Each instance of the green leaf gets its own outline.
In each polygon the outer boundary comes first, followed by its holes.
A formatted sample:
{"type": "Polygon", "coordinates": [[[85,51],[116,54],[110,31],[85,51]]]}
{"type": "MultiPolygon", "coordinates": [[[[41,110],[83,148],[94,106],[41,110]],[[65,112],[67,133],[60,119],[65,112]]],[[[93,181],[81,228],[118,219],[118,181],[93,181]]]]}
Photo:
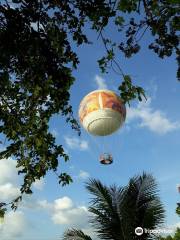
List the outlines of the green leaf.
{"type": "Polygon", "coordinates": [[[121,26],[123,25],[125,21],[123,17],[121,16],[117,16],[115,19],[115,24],[121,26]]]}
{"type": "Polygon", "coordinates": [[[70,177],[71,176],[66,173],[61,173],[59,177],[59,185],[60,183],[63,187],[64,186],[73,182],[72,178],[70,177]]]}

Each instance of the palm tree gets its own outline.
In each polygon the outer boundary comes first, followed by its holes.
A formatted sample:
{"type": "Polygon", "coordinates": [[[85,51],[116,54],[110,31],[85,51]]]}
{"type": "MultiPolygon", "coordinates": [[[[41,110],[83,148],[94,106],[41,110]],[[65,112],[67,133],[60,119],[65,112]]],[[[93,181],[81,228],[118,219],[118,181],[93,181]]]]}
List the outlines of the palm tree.
{"type": "Polygon", "coordinates": [[[90,236],[84,234],[81,230],[71,229],[72,230],[68,230],[64,235],[64,236],[63,240],[92,240],[90,236]]]}
{"type": "MultiPolygon", "coordinates": [[[[156,182],[152,175],[144,173],[143,172],[142,176],[136,176],[130,179],[128,185],[124,187],[118,187],[115,185],[108,187],[102,184],[99,180],[91,179],[86,184],[86,188],[93,196],[90,203],[89,211],[92,215],[90,222],[94,228],[95,231],[100,239],[123,240],[129,240],[140,239],[145,240],[150,239],[154,239],[149,233],[145,233],[139,238],[135,233],[135,227],[141,227],[144,229],[153,229],[159,227],[164,221],[164,210],[161,202],[158,195],[158,191],[156,182]]],[[[83,233],[82,231],[73,229],[71,229],[64,233],[63,240],[91,240],[91,238],[83,233]]]]}

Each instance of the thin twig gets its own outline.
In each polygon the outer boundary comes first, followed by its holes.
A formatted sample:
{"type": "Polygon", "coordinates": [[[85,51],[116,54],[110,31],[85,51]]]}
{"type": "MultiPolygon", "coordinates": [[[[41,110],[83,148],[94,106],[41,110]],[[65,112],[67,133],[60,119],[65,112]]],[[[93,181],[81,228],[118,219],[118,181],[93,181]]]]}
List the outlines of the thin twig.
{"type": "Polygon", "coordinates": [[[138,42],[143,38],[143,37],[146,31],[149,27],[150,26],[147,26],[140,37],[139,38],[139,39],[135,41],[138,42]]]}
{"type": "MultiPolygon", "coordinates": [[[[119,64],[115,59],[112,59],[111,64],[112,67],[113,62],[119,70],[119,73],[117,74],[119,74],[124,77],[125,77],[125,74],[124,74],[122,69],[119,64]]],[[[100,35],[104,45],[107,52],[108,54],[109,50],[107,47],[107,44],[106,43],[103,35],[101,31],[100,34],[100,35]]],[[[115,72],[117,73],[116,69],[115,72]]],[[[112,68],[113,70],[115,69],[113,68],[112,68]]]]}
{"type": "Polygon", "coordinates": [[[121,75],[124,77],[125,77],[125,75],[122,70],[122,69],[117,61],[113,59],[114,64],[116,65],[119,70],[121,75]]]}

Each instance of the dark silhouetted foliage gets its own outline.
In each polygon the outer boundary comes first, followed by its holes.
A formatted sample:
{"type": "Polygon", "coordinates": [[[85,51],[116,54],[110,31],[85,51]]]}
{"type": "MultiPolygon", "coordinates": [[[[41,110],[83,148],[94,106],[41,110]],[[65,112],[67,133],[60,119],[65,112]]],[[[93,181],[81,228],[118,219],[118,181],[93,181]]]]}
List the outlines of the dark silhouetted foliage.
{"type": "MultiPolygon", "coordinates": [[[[146,240],[155,239],[153,235],[148,233],[145,233],[139,237],[135,233],[136,227],[141,227],[144,229],[154,229],[160,226],[164,221],[164,210],[161,202],[159,198],[158,193],[157,185],[154,178],[150,175],[145,173],[141,176],[136,176],[131,178],[127,186],[123,187],[119,187],[115,185],[109,187],[102,184],[99,180],[92,179],[87,183],[86,187],[92,196],[90,204],[89,211],[91,214],[91,219],[90,221],[93,227],[94,231],[100,239],[119,240],[131,240],[129,239],[140,240],[138,239],[146,240]]],[[[84,237],[82,231],[73,229],[71,230],[69,229],[64,235],[63,240],[71,239],[78,240],[85,240],[89,238],[84,237]],[[78,236],[80,232],[81,237],[78,236]]]]}

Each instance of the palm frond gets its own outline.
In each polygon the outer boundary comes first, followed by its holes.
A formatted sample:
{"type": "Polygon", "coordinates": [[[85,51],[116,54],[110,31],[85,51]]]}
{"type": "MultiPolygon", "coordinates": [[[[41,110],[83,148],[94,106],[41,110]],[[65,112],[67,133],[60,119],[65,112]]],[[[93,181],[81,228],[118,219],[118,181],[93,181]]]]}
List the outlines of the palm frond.
{"type": "Polygon", "coordinates": [[[70,229],[66,231],[63,236],[63,240],[92,240],[91,237],[85,234],[80,230],[76,229],[70,229]]]}
{"type": "MultiPolygon", "coordinates": [[[[116,240],[123,239],[136,239],[134,232],[135,228],[138,226],[151,229],[158,227],[164,220],[164,210],[159,198],[157,184],[153,176],[149,174],[143,173],[142,175],[131,178],[127,186],[122,188],[115,186],[108,187],[104,185],[98,180],[92,179],[87,183],[86,187],[93,196],[91,200],[91,204],[89,208],[89,212],[93,213],[92,217],[91,222],[96,230],[98,236],[102,239],[112,239],[116,240]]],[[[151,236],[147,236],[146,239],[151,239],[151,236]]]]}
{"type": "MultiPolygon", "coordinates": [[[[151,174],[142,173],[142,175],[138,175],[130,179],[128,185],[122,188],[115,185],[108,187],[102,184],[99,180],[91,179],[86,183],[86,187],[93,196],[91,199],[89,210],[92,213],[90,221],[94,228],[97,235],[100,239],[119,240],[137,240],[138,238],[134,232],[136,227],[140,227],[149,229],[153,229],[159,227],[163,223],[164,219],[164,210],[158,194],[159,193],[157,184],[155,180],[151,174]]],[[[83,233],[82,231],[74,229],[67,231],[64,236],[63,240],[91,240],[91,238],[83,233]]],[[[143,235],[142,240],[150,240],[154,239],[154,236],[146,234],[147,235],[143,235]]]]}
{"type": "Polygon", "coordinates": [[[86,187],[89,192],[93,195],[92,201],[91,201],[93,204],[102,203],[107,206],[111,206],[112,202],[110,193],[109,194],[109,189],[98,180],[94,179],[90,179],[89,182],[86,183],[86,187]]]}
{"type": "MultiPolygon", "coordinates": [[[[124,194],[124,202],[123,206],[122,211],[123,218],[127,220],[129,222],[130,218],[131,220],[132,232],[133,234],[135,228],[139,226],[143,228],[152,229],[159,227],[164,221],[164,209],[162,204],[158,195],[158,191],[157,184],[155,180],[151,174],[142,173],[144,174],[141,176],[134,176],[136,177],[130,179],[129,183],[126,188],[126,194],[124,194]]],[[[147,236],[147,239],[150,239],[150,236],[147,236]]],[[[125,231],[127,230],[125,227],[125,231]]]]}
{"type": "Polygon", "coordinates": [[[124,239],[123,235],[123,231],[121,225],[121,217],[119,209],[118,210],[119,204],[116,203],[118,203],[123,199],[122,194],[123,196],[123,188],[119,188],[115,186],[108,187],[102,184],[99,180],[92,179],[87,183],[86,187],[91,194],[93,194],[93,198],[91,200],[91,204],[89,208],[89,212],[93,213],[91,220],[91,222],[96,230],[98,236],[102,239],[124,239]]]}

